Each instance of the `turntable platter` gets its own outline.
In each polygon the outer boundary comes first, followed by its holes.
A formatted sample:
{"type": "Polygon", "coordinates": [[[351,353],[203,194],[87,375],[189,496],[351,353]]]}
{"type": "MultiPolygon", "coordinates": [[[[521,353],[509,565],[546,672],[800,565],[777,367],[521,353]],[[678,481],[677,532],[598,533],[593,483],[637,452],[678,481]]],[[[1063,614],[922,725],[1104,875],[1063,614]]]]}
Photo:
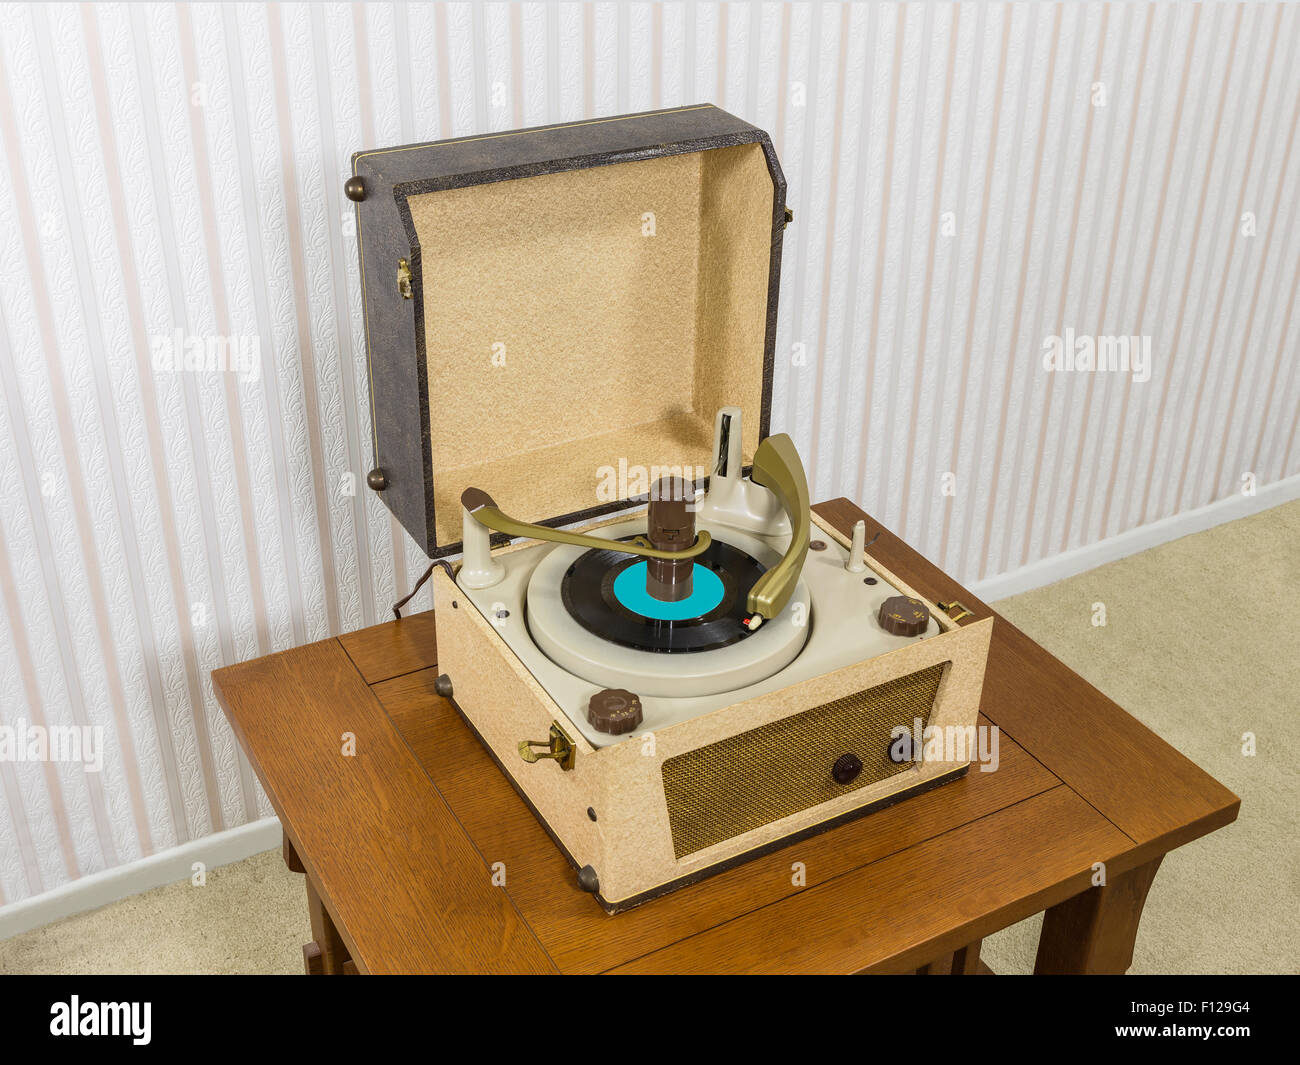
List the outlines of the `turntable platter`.
{"type": "Polygon", "coordinates": [[[561,581],[561,598],[568,613],[590,633],[624,647],[665,654],[700,652],[726,647],[752,634],[744,624],[747,593],[765,569],[751,555],[718,539],[694,561],[693,593],[685,599],[672,602],[656,599],[646,591],[646,561],[614,551],[588,550],[571,563],[561,581]]]}
{"type": "MultiPolygon", "coordinates": [[[[601,687],[625,688],[647,696],[709,695],[758,682],[788,665],[801,651],[811,625],[808,591],[801,582],[788,609],[752,632],[744,626],[747,593],[764,571],[780,559],[781,552],[765,540],[726,527],[708,528],[714,542],[697,560],[691,598],[675,602],[657,601],[644,592],[644,561],[622,553],[558,545],[536,566],[528,585],[526,608],[528,630],[548,659],[601,687]]],[[[644,523],[627,522],[600,531],[613,540],[644,533],[644,523]]]]}

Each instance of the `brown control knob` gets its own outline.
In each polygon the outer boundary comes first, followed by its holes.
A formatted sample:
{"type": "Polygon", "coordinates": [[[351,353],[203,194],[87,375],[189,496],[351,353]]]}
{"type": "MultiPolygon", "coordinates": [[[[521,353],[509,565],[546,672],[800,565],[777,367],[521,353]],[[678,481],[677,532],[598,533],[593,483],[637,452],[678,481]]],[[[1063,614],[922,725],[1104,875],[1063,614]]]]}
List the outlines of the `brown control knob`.
{"type": "Polygon", "coordinates": [[[642,723],[642,708],[638,695],[623,689],[604,689],[592,696],[589,702],[587,714],[588,720],[598,731],[616,735],[631,732],[642,723]]]}
{"type": "Polygon", "coordinates": [[[905,636],[915,636],[923,634],[928,627],[930,616],[928,609],[921,601],[912,597],[899,595],[888,598],[881,605],[878,616],[879,623],[884,630],[894,635],[905,636]]]}
{"type": "Polygon", "coordinates": [[[845,785],[851,783],[860,773],[863,767],[862,761],[852,753],[845,753],[836,759],[832,767],[832,777],[838,784],[845,785]]]}

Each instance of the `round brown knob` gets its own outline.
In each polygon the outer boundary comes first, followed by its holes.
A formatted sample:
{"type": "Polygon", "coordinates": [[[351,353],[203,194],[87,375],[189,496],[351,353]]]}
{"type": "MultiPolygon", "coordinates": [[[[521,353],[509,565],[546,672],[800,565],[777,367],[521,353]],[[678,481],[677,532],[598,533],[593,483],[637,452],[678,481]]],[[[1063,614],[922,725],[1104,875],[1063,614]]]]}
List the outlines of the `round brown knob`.
{"type": "Polygon", "coordinates": [[[888,598],[881,605],[878,616],[879,623],[884,630],[894,635],[905,636],[915,636],[923,634],[928,627],[930,616],[928,609],[921,601],[912,597],[899,595],[888,598]]]}
{"type": "Polygon", "coordinates": [[[381,468],[375,468],[368,472],[366,480],[368,487],[377,492],[382,491],[386,488],[388,484],[386,474],[381,468]]]}
{"type": "Polygon", "coordinates": [[[861,760],[855,755],[851,753],[845,753],[836,760],[832,767],[832,777],[838,784],[845,785],[851,783],[859,774],[863,767],[861,760]]]}
{"type": "Polygon", "coordinates": [[[364,179],[358,176],[349,177],[345,182],[344,187],[345,196],[350,200],[354,202],[362,202],[365,198],[366,189],[364,179]]]}
{"type": "Polygon", "coordinates": [[[605,689],[592,696],[589,702],[587,714],[588,721],[599,731],[615,735],[631,732],[642,723],[642,708],[638,695],[623,689],[605,689]]]}

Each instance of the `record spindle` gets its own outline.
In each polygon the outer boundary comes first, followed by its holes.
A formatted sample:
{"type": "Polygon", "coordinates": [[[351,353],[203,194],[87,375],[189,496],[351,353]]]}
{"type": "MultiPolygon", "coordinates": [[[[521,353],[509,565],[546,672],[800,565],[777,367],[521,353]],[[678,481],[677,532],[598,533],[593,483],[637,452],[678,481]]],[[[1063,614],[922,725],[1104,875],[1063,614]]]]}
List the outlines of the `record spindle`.
{"type": "MultiPolygon", "coordinates": [[[[647,517],[649,541],[653,547],[663,550],[680,550],[695,542],[695,499],[693,485],[682,477],[666,476],[654,485],[651,491],[647,517]]],[[[694,559],[670,560],[649,559],[647,565],[646,590],[651,597],[664,602],[678,602],[689,597],[693,590],[694,559]]]]}

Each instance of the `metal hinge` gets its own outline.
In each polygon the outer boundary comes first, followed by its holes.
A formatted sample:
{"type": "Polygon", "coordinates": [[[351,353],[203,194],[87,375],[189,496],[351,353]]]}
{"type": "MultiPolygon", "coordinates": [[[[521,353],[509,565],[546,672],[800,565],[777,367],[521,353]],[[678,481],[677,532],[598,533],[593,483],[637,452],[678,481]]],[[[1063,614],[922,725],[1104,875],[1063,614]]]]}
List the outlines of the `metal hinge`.
{"type": "Polygon", "coordinates": [[[399,262],[397,269],[397,283],[399,292],[402,298],[408,300],[413,299],[412,275],[409,262],[403,257],[399,262]]]}
{"type": "Polygon", "coordinates": [[[973,612],[962,603],[955,600],[948,603],[941,602],[936,600],[936,604],[949,615],[950,619],[954,621],[959,621],[965,618],[974,616],[973,612]]]}
{"type": "Polygon", "coordinates": [[[553,721],[550,727],[548,740],[542,741],[521,741],[518,746],[519,754],[524,761],[531,763],[549,759],[557,761],[563,771],[573,770],[576,759],[576,746],[571,738],[558,723],[553,721]]]}

